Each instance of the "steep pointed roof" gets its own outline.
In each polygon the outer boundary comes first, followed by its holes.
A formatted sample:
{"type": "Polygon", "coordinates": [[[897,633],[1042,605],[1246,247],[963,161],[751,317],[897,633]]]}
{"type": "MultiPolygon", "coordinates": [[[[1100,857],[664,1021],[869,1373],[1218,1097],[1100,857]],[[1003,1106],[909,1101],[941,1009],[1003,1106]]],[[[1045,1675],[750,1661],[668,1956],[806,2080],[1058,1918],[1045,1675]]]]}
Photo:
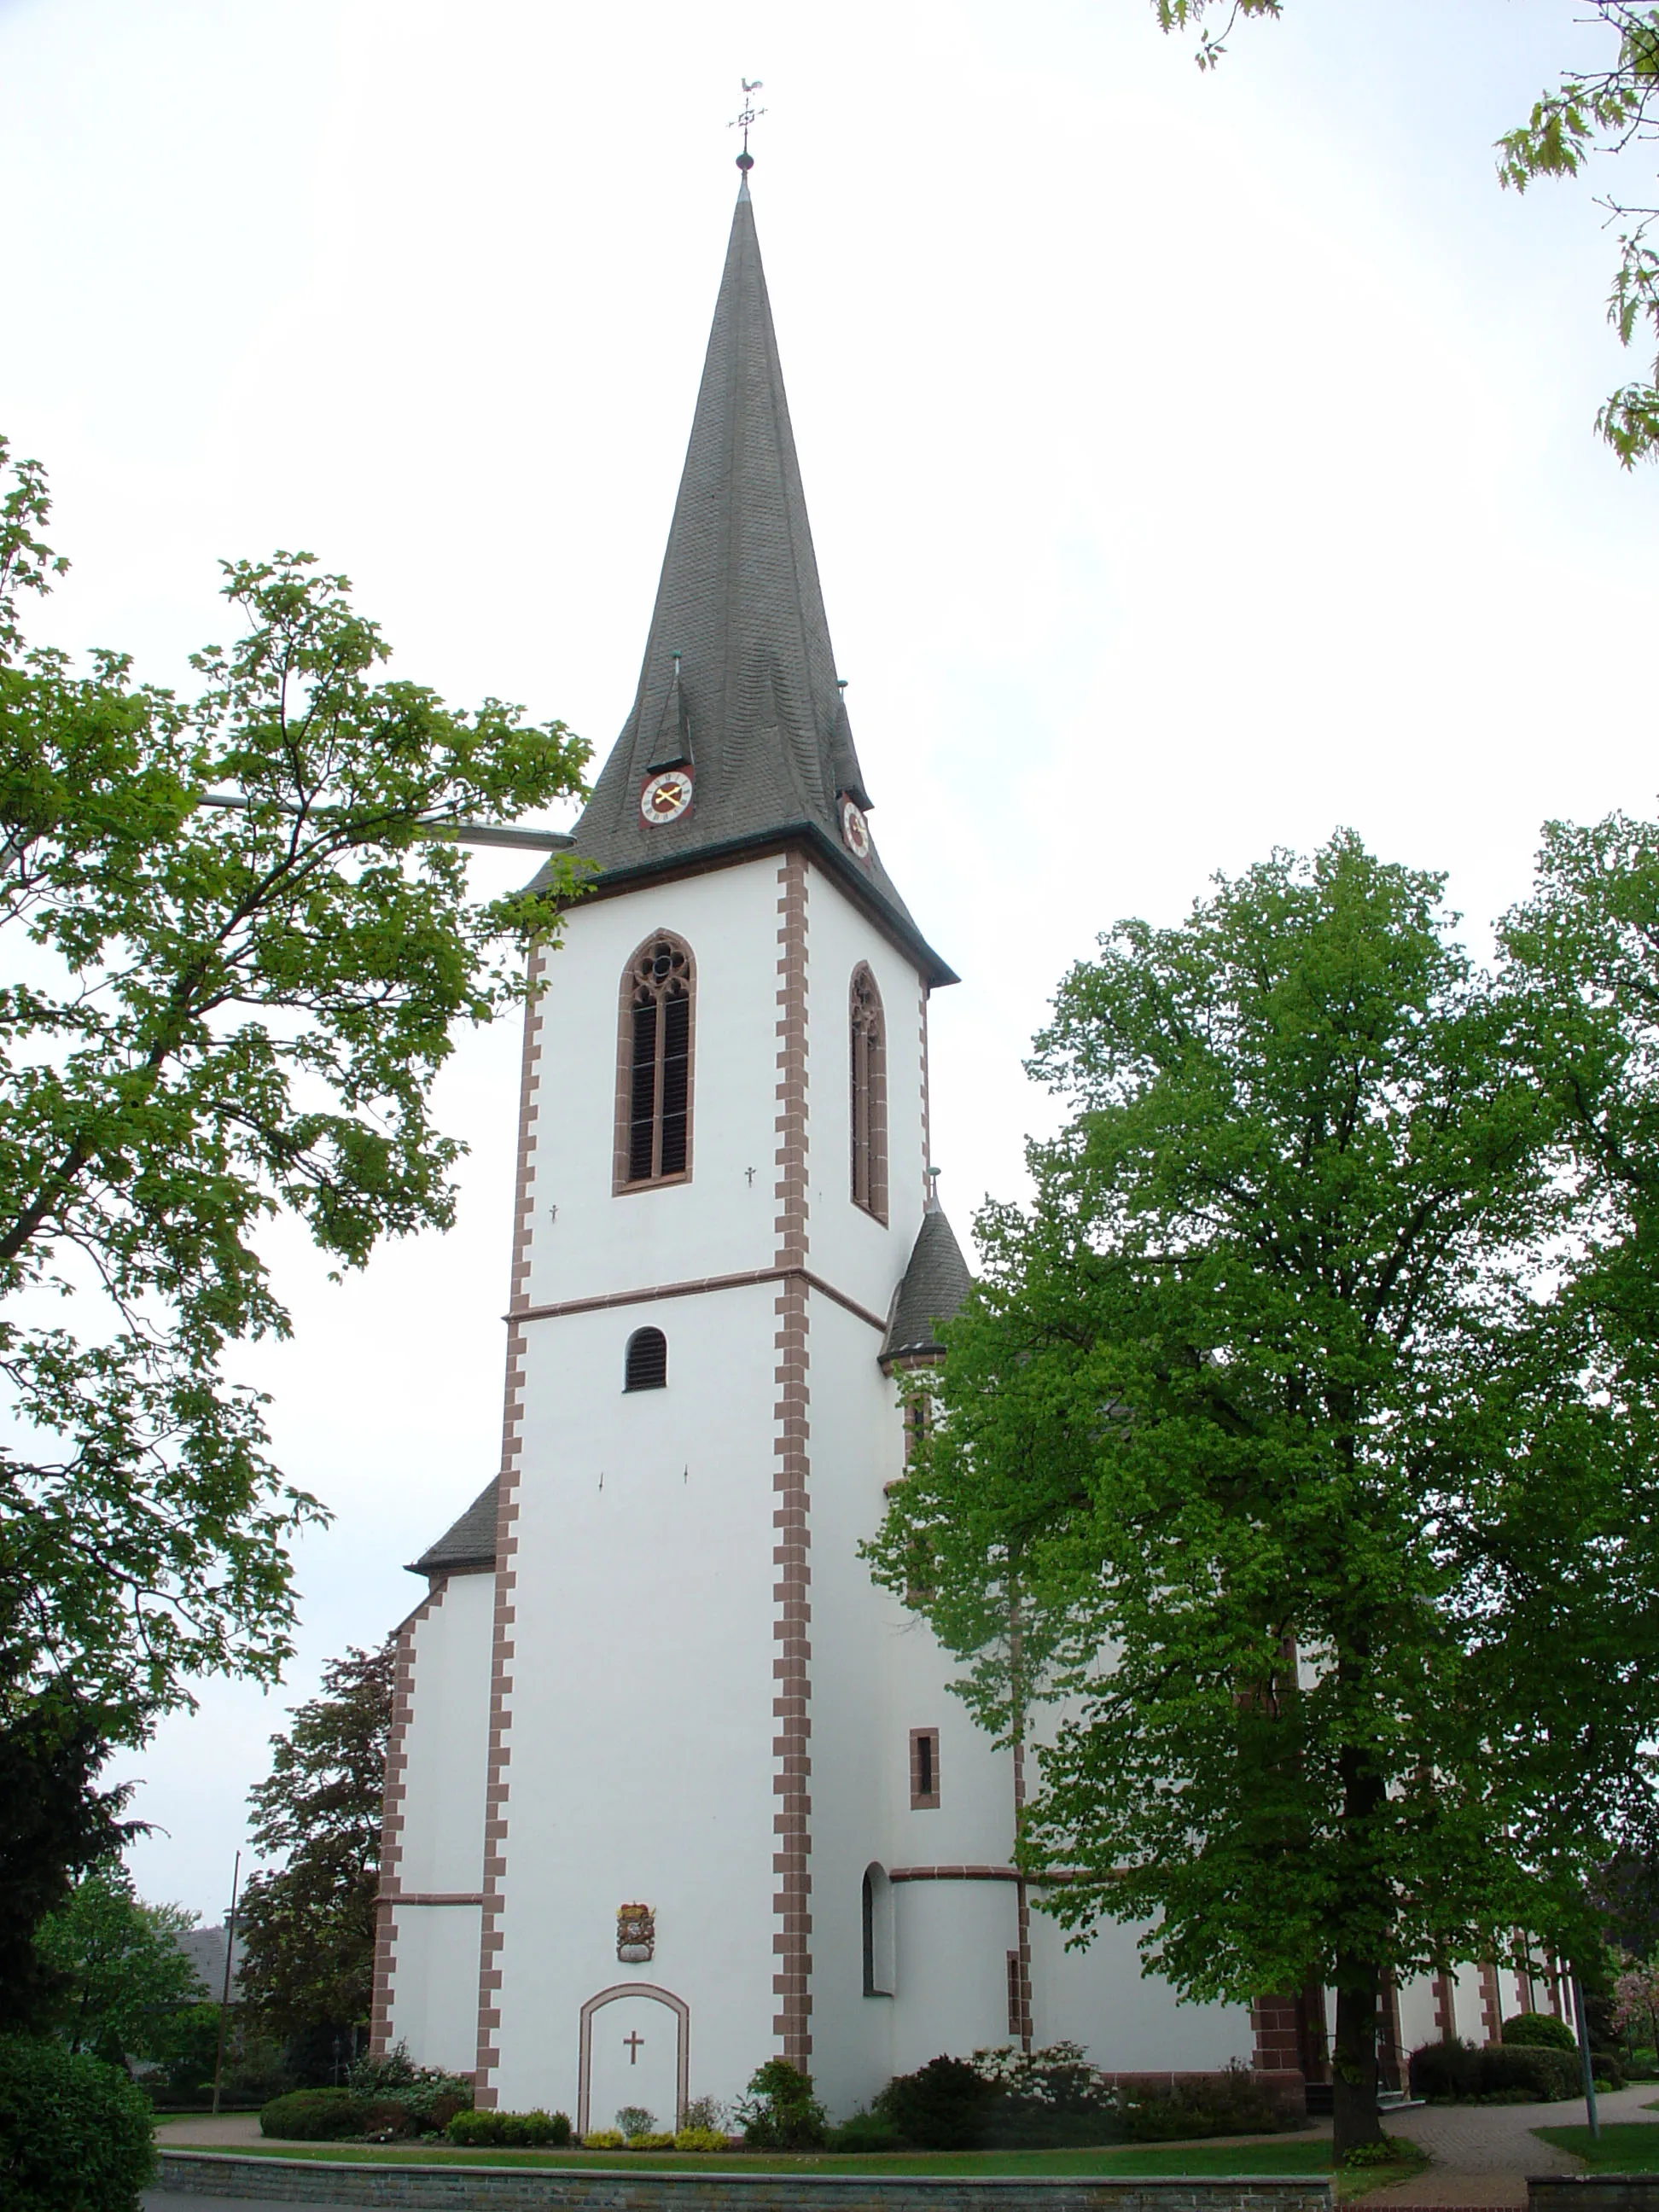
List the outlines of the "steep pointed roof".
{"type": "Polygon", "coordinates": [[[600,890],[650,874],[703,865],[797,836],[911,949],[930,982],[957,980],[921,935],[873,846],[860,858],[842,836],[842,799],[870,805],[836,671],[746,178],[736,207],[696,410],[635,702],[574,834],[574,853],[598,865],[600,890]],[[650,775],[678,766],[690,769],[693,803],[677,820],[646,823],[640,793],[650,775]]]}
{"type": "Polygon", "coordinates": [[[937,1359],[943,1352],[938,1340],[939,1325],[955,1317],[970,1293],[973,1278],[947,1219],[934,1201],[925,1212],[906,1271],[894,1294],[886,1334],[878,1357],[884,1368],[898,1362],[937,1359]]]}

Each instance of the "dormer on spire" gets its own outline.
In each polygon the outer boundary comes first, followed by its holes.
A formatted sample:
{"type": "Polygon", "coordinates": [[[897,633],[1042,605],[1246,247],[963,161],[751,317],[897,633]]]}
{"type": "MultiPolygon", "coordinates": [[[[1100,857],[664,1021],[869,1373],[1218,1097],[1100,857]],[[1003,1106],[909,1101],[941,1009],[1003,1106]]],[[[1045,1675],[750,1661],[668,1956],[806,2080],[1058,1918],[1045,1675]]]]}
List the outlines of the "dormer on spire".
{"type": "Polygon", "coordinates": [[[690,720],[681,683],[681,654],[677,652],[672,654],[672,672],[647,773],[693,765],[694,757],[690,720]]]}

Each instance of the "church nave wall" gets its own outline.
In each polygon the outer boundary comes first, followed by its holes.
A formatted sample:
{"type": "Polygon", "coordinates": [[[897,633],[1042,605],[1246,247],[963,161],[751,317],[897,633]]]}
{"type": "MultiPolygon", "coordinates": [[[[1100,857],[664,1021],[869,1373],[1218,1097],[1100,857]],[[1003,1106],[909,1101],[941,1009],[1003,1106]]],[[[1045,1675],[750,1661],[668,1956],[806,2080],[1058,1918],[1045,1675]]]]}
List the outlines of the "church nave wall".
{"type": "Polygon", "coordinates": [[[399,1887],[417,1893],[476,1893],[481,1888],[494,1583],[489,1573],[449,1577],[437,1601],[413,1626],[412,1710],[404,1736],[404,1769],[399,1887]]]}

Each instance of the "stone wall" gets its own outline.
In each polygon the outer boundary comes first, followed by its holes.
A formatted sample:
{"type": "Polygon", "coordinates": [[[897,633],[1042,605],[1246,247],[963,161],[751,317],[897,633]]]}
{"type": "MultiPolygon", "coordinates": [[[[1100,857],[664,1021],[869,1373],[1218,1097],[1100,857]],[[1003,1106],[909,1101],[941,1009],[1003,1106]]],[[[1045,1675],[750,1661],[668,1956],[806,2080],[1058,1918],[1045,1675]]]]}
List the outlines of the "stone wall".
{"type": "Polygon", "coordinates": [[[1659,2212],[1659,2173],[1635,2174],[1594,2173],[1583,2175],[1555,2175],[1528,2179],[1528,2212],[1659,2212]]]}
{"type": "MultiPolygon", "coordinates": [[[[1332,2188],[1325,2179],[994,2177],[584,2171],[432,2165],[400,2166],[252,2157],[163,2150],[155,2186],[161,2191],[212,2197],[432,2212],[533,2212],[553,2207],[604,2208],[604,2212],[1332,2212],[1332,2188]]],[[[1625,2212],[1598,2202],[1593,2212],[1625,2212]]],[[[1659,2199],[1650,2199],[1642,2212],[1657,2212],[1659,2199]]]]}

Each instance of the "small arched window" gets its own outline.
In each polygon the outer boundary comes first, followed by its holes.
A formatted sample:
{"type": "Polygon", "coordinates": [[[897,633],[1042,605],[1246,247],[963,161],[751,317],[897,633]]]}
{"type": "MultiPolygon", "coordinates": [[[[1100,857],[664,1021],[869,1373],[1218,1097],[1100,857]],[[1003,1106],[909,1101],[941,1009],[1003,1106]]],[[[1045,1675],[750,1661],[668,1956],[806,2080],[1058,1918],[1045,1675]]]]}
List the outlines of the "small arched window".
{"type": "Polygon", "coordinates": [[[629,1340],[625,1358],[624,1391],[635,1391],[665,1388],[667,1378],[667,1348],[664,1332],[652,1326],[637,1329],[629,1340]]]}
{"type": "Polygon", "coordinates": [[[689,946],[671,933],[657,933],[636,950],[623,975],[619,1042],[616,1188],[620,1190],[684,1178],[690,1174],[695,969],[689,946]]]}
{"type": "Polygon", "coordinates": [[[895,1954],[891,1885],[884,1867],[872,1862],[863,1876],[861,1901],[863,1994],[867,1997],[893,1995],[895,1984],[894,1962],[895,1954]]]}
{"type": "Polygon", "coordinates": [[[850,1054],[851,1194],[853,1200],[885,1226],[888,1218],[884,1018],[879,992],[868,965],[860,963],[852,975],[849,1002],[850,1054]]]}

